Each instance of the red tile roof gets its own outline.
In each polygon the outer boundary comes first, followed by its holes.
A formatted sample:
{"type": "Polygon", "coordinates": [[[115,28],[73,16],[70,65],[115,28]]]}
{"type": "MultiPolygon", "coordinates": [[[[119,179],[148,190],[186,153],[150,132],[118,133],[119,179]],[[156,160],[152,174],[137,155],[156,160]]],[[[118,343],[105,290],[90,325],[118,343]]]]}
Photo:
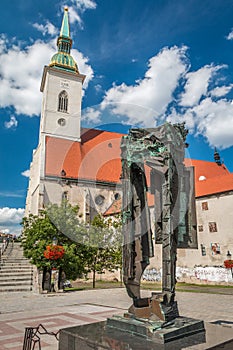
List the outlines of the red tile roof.
{"type": "MultiPolygon", "coordinates": [[[[66,178],[81,179],[111,183],[119,183],[121,171],[120,144],[123,134],[93,129],[84,129],[81,138],[81,142],[74,141],[48,136],[46,138],[46,153],[45,172],[46,176],[53,176],[60,177],[61,171],[65,170],[66,178]]],[[[224,165],[220,166],[213,162],[199,160],[185,159],[185,166],[195,166],[195,187],[196,197],[233,190],[233,176],[224,165]]],[[[148,168],[146,172],[148,175],[148,168]]]]}
{"type": "Polygon", "coordinates": [[[217,193],[221,193],[233,190],[233,176],[223,164],[219,166],[214,162],[205,161],[201,160],[185,159],[185,166],[194,166],[195,170],[195,196],[200,197],[209,195],[217,193]]]}
{"type": "Polygon", "coordinates": [[[122,204],[122,200],[120,197],[120,199],[113,201],[113,202],[110,206],[104,213],[105,216],[116,214],[120,213],[121,211],[122,204]]]}
{"type": "Polygon", "coordinates": [[[98,130],[92,129],[85,131],[81,137],[81,142],[76,142],[60,138],[46,136],[46,153],[45,174],[48,176],[60,176],[61,171],[65,170],[67,178],[75,178],[98,181],[104,181],[117,183],[119,180],[121,172],[120,145],[122,134],[98,130]]]}
{"type": "Polygon", "coordinates": [[[185,161],[185,165],[188,166],[194,166],[195,168],[195,178],[196,182],[198,180],[200,176],[205,176],[206,178],[210,178],[218,176],[221,176],[229,174],[229,172],[227,168],[226,168],[224,164],[220,166],[213,162],[201,160],[196,160],[188,158],[186,158],[185,161]]]}
{"type": "Polygon", "coordinates": [[[205,180],[197,181],[195,184],[196,188],[195,189],[196,197],[201,197],[210,195],[215,194],[233,191],[233,174],[228,174],[226,175],[208,178],[205,180]]]}

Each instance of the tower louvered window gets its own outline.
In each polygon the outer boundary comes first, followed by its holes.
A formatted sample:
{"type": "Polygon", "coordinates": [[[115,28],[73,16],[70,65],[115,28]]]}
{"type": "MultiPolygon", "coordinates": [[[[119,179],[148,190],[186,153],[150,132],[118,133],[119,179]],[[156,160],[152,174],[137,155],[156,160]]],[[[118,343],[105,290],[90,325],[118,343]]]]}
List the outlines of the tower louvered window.
{"type": "Polygon", "coordinates": [[[67,92],[63,90],[59,95],[58,104],[58,111],[63,112],[67,112],[68,110],[68,96],[67,92]]]}

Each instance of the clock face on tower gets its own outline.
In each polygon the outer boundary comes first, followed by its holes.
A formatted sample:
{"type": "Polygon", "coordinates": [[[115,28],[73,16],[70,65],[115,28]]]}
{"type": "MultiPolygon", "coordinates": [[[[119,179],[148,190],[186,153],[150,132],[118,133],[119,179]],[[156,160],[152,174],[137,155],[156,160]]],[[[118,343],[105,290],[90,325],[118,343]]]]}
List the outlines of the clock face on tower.
{"type": "Polygon", "coordinates": [[[66,122],[67,121],[63,118],[59,118],[61,119],[57,119],[59,120],[57,121],[60,126],[65,126],[66,122]]]}

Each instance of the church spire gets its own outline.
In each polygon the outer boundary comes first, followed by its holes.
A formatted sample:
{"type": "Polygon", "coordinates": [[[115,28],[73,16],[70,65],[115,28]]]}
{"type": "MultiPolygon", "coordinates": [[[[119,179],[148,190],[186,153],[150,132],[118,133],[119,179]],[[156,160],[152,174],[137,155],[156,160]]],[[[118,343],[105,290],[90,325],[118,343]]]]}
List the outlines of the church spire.
{"type": "Polygon", "coordinates": [[[57,45],[58,51],[52,58],[50,64],[50,66],[69,71],[71,71],[75,72],[79,74],[78,68],[76,63],[72,56],[70,54],[71,49],[72,45],[72,40],[70,37],[69,20],[68,11],[68,7],[64,7],[64,12],[62,24],[59,37],[58,37],[57,41],[57,45]]]}
{"type": "Polygon", "coordinates": [[[68,11],[68,7],[65,7],[64,10],[64,14],[61,28],[60,33],[60,37],[65,37],[70,38],[69,22],[68,11]]]}
{"type": "Polygon", "coordinates": [[[72,45],[72,41],[70,37],[69,22],[68,11],[68,7],[64,7],[64,12],[62,24],[60,32],[60,35],[57,41],[57,43],[58,51],[70,54],[70,52],[72,45]]]}

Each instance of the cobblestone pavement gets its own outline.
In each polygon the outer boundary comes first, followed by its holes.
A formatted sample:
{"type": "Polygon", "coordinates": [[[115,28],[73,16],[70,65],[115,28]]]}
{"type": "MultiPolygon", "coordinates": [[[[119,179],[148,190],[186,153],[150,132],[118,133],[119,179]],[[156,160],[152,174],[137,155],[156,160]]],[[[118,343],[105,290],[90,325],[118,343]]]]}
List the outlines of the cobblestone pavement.
{"type": "MultiPolygon", "coordinates": [[[[114,314],[122,314],[129,307],[131,301],[124,288],[112,289],[80,291],[68,293],[41,295],[28,292],[24,293],[0,293],[0,350],[22,350],[23,339],[25,327],[35,327],[41,323],[50,331],[56,332],[61,328],[101,321],[114,314]]],[[[229,295],[223,295],[177,292],[177,298],[180,314],[185,316],[202,319],[208,322],[214,322],[224,324],[228,327],[232,327],[232,338],[233,336],[233,296],[229,295]]],[[[58,350],[57,340],[52,336],[41,335],[41,344],[42,350],[58,350]]],[[[151,292],[143,291],[143,296],[151,295],[151,292]]]]}

